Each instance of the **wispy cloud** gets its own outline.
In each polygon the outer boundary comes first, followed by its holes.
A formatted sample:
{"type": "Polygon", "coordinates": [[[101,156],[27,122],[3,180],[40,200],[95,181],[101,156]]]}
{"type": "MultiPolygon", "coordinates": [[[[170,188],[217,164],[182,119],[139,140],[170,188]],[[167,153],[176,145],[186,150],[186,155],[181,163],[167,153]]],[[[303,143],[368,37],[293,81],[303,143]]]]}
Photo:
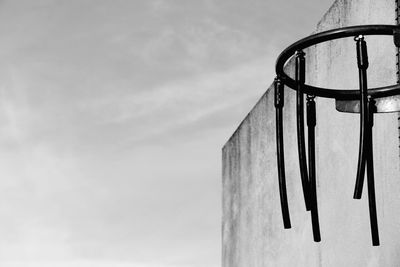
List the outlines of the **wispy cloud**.
{"type": "MultiPolygon", "coordinates": [[[[266,66],[271,65],[273,55],[268,56],[238,65],[224,71],[201,74],[194,77],[185,78],[164,84],[159,87],[152,88],[147,91],[137,93],[122,99],[118,98],[97,99],[84,105],[89,112],[97,113],[100,121],[106,124],[119,124],[140,126],[131,138],[138,140],[156,134],[167,133],[175,128],[207,118],[211,120],[214,115],[229,109],[234,114],[243,103],[255,102],[268,87],[274,71],[266,66]]],[[[251,107],[247,105],[247,110],[251,107]]]]}
{"type": "Polygon", "coordinates": [[[304,2],[226,1],[164,1],[160,0],[138,1],[118,0],[112,1],[82,0],[60,1],[56,0],[36,1],[0,1],[0,178],[0,265],[5,267],[88,266],[187,267],[220,266],[220,147],[272,82],[275,58],[290,36],[313,31],[304,27],[314,22],[310,14],[322,7],[321,1],[304,2]]]}

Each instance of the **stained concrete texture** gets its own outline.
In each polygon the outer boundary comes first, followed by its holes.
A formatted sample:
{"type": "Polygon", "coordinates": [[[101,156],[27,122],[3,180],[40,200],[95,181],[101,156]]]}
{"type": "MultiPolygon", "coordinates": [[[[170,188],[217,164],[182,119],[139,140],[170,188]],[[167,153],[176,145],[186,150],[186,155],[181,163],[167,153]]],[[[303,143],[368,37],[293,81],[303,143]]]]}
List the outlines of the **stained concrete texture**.
{"type": "MultiPolygon", "coordinates": [[[[222,265],[226,267],[271,266],[400,266],[400,193],[400,173],[398,113],[376,114],[373,133],[374,139],[375,183],[378,219],[381,247],[372,247],[369,220],[367,189],[365,184],[362,200],[352,199],[355,181],[359,138],[359,114],[337,113],[334,100],[317,98],[316,162],[317,170],[317,189],[322,242],[313,243],[310,212],[306,212],[301,187],[298,159],[295,114],[295,92],[285,87],[284,131],[287,189],[292,229],[284,230],[280,207],[276,160],[275,125],[275,113],[273,101],[273,90],[271,86],[222,149],[223,170],[222,265]]],[[[314,85],[333,88],[358,88],[358,72],[355,53],[355,43],[352,38],[346,38],[311,47],[306,52],[307,71],[306,82],[314,85]]],[[[318,24],[316,32],[347,26],[365,24],[395,24],[395,0],[337,0],[318,24]]],[[[396,80],[396,51],[391,37],[366,36],[369,56],[368,83],[373,87],[394,84],[396,80]]],[[[293,65],[291,61],[286,67],[288,73],[293,73],[293,65]]]]}

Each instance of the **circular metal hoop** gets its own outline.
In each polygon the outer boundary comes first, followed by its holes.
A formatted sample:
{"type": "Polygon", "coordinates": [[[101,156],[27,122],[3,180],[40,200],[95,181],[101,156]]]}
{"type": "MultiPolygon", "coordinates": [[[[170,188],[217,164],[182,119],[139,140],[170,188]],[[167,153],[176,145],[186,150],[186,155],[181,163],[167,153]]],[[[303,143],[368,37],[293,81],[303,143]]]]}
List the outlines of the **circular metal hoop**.
{"type": "MultiPolygon", "coordinates": [[[[284,71],[284,64],[293,56],[296,51],[301,50],[313,45],[332,40],[348,37],[354,37],[360,35],[395,35],[395,33],[400,31],[400,27],[396,25],[364,25],[360,26],[355,26],[347,27],[326,31],[309,36],[298,41],[286,48],[278,57],[276,63],[276,74],[282,79],[283,83],[296,91],[296,81],[287,75],[284,71]]],[[[358,89],[347,90],[339,89],[332,89],[313,86],[305,84],[302,87],[303,93],[328,98],[333,98],[341,100],[355,100],[360,98],[360,90],[358,89]]],[[[400,95],[400,84],[368,89],[368,95],[376,98],[396,95],[400,95]]]]}

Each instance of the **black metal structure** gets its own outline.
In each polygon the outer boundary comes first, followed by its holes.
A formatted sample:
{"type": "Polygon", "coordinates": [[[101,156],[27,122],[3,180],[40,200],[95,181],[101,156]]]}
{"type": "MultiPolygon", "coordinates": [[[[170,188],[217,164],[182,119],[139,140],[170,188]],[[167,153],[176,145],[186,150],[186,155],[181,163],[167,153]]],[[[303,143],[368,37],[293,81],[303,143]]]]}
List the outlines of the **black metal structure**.
{"type": "Polygon", "coordinates": [[[279,79],[275,79],[274,83],[275,95],[276,120],[277,124],[276,130],[277,148],[278,165],[279,187],[280,193],[281,205],[284,227],[285,229],[291,228],[291,224],[290,220],[288,204],[287,198],[286,187],[285,171],[284,160],[283,132],[283,119],[282,112],[284,100],[284,85],[279,79]]]}
{"type": "Polygon", "coordinates": [[[367,82],[367,70],[369,65],[366,41],[364,39],[364,35],[393,35],[395,46],[400,47],[400,26],[394,25],[363,25],[336,29],[315,34],[300,40],[285,49],[279,56],[276,63],[275,96],[277,153],[278,172],[282,214],[285,228],[291,228],[287,198],[284,160],[283,127],[284,85],[296,90],[297,116],[297,131],[300,174],[306,209],[311,212],[312,225],[314,240],[318,243],[321,239],[318,215],[316,181],[315,158],[315,138],[316,116],[315,97],[334,98],[337,102],[337,110],[345,112],[360,112],[360,135],[359,154],[355,187],[353,199],[361,199],[365,172],[367,170],[367,179],[370,221],[372,240],[373,246],[379,246],[379,239],[375,195],[372,136],[373,120],[374,114],[382,110],[392,112],[390,108],[381,108],[377,109],[375,103],[382,98],[400,95],[400,84],[368,89],[367,82]],[[305,83],[305,59],[303,49],[323,42],[353,36],[356,43],[357,63],[359,71],[359,89],[335,89],[316,87],[305,83]],[[295,79],[288,76],[284,70],[284,66],[291,56],[295,56],[295,79]],[[307,162],[304,127],[304,93],[307,97],[308,158],[307,162]],[[356,101],[360,108],[347,108],[356,101]]]}

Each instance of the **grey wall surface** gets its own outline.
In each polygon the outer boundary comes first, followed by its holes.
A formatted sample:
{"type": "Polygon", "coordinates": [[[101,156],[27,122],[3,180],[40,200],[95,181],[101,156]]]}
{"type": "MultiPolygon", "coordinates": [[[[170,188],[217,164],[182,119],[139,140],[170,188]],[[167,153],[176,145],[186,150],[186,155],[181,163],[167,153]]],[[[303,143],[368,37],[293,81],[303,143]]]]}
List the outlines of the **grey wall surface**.
{"type": "MultiPolygon", "coordinates": [[[[371,241],[367,193],[365,185],[362,200],[354,200],[352,196],[355,182],[359,137],[359,114],[337,113],[334,100],[317,98],[317,126],[316,141],[317,189],[322,242],[313,243],[310,213],[305,211],[298,166],[295,112],[295,94],[290,88],[285,89],[284,123],[287,189],[292,228],[288,230],[283,229],[280,205],[276,161],[275,126],[275,112],[273,102],[273,91],[271,86],[244,120],[222,149],[223,169],[222,262],[224,267],[242,266],[400,266],[400,179],[398,113],[377,114],[375,118],[374,139],[375,182],[378,219],[381,246],[373,247],[371,241]]],[[[351,37],[312,47],[306,50],[307,74],[306,83],[320,86],[342,88],[358,88],[358,74],[355,52],[355,44],[351,37]]],[[[395,0],[368,1],[362,0],[340,0],[335,2],[316,27],[317,32],[340,27],[363,24],[395,24],[395,0]]],[[[396,81],[396,51],[391,37],[366,37],[370,64],[368,75],[369,86],[393,85],[396,81]]],[[[289,72],[293,72],[293,63],[286,66],[289,72]]]]}

